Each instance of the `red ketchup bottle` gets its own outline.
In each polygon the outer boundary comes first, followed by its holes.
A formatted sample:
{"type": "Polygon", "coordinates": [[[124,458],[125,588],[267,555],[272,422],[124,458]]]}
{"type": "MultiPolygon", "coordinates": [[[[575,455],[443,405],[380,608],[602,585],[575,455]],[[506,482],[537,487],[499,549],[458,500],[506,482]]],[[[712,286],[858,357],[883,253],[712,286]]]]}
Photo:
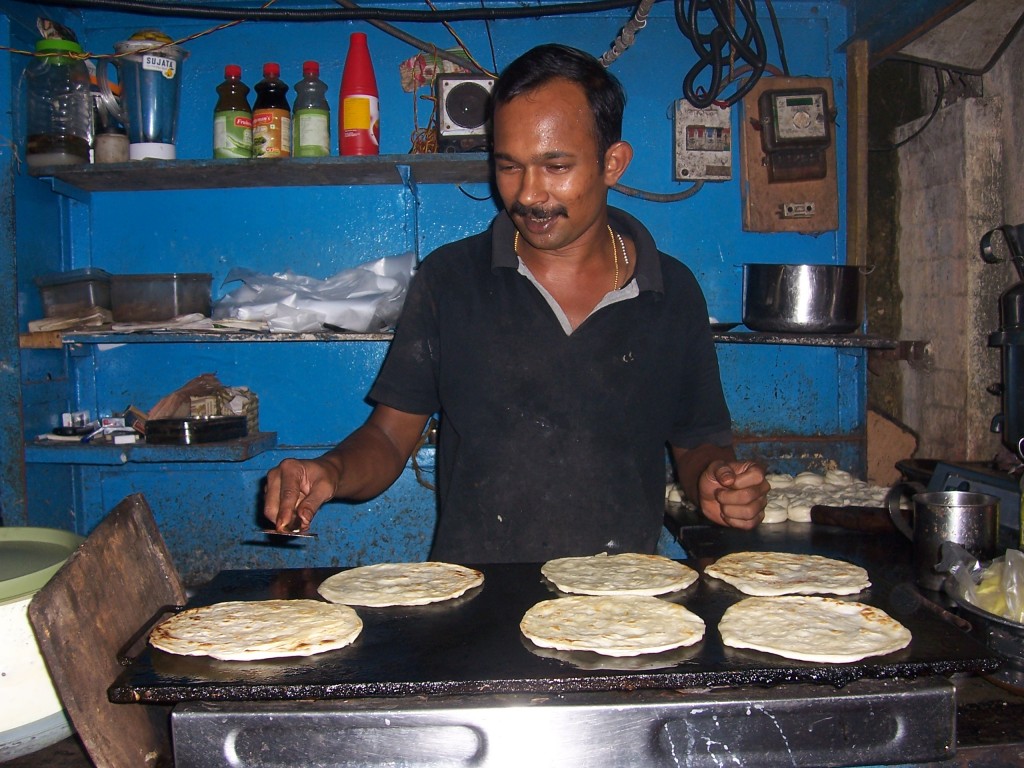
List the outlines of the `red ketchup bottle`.
{"type": "Polygon", "coordinates": [[[340,94],[339,123],[339,150],[341,155],[379,155],[379,114],[378,91],[365,33],[357,32],[350,35],[350,45],[343,72],[340,94]]]}

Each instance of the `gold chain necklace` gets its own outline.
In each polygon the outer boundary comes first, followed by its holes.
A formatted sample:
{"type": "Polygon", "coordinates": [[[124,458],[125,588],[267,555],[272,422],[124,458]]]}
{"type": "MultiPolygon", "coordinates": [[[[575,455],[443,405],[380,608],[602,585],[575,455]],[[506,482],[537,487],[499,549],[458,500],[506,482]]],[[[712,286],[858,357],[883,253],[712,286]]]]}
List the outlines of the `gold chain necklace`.
{"type": "Polygon", "coordinates": [[[615,235],[618,241],[620,249],[622,253],[625,267],[628,267],[630,263],[624,240],[620,233],[616,232],[615,235]]]}
{"type": "Polygon", "coordinates": [[[613,248],[614,270],[614,274],[613,291],[618,290],[619,284],[619,269],[618,246],[614,233],[609,224],[607,227],[613,248]]]}
{"type": "MultiPolygon", "coordinates": [[[[618,290],[619,286],[619,247],[621,246],[624,261],[626,266],[629,266],[628,255],[622,237],[613,231],[610,225],[606,225],[613,248],[614,272],[613,291],[618,290]]],[[[518,246],[520,234],[517,228],[514,235],[514,252],[518,257],[518,246]]]]}

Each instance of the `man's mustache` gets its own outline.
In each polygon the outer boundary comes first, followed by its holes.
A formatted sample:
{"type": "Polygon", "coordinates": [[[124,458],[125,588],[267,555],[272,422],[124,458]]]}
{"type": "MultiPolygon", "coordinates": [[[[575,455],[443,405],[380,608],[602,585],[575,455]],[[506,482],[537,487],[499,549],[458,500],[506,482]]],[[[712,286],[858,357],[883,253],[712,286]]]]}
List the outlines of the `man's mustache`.
{"type": "Polygon", "coordinates": [[[529,207],[517,202],[511,205],[510,213],[515,216],[527,217],[538,219],[545,219],[559,216],[568,217],[567,209],[562,206],[558,206],[553,208],[546,208],[533,206],[529,207]]]}

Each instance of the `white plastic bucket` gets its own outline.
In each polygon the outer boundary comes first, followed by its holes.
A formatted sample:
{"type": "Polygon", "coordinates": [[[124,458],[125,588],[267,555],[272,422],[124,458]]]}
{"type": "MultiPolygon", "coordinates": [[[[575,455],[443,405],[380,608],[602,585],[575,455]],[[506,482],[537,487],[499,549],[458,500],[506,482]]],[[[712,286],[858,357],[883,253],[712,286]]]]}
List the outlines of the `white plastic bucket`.
{"type": "Polygon", "coordinates": [[[48,528],[16,527],[0,527],[0,649],[0,729],[0,763],[47,747],[70,736],[73,729],[51,680],[28,617],[28,608],[34,595],[48,582],[84,539],[72,533],[48,528]]]}

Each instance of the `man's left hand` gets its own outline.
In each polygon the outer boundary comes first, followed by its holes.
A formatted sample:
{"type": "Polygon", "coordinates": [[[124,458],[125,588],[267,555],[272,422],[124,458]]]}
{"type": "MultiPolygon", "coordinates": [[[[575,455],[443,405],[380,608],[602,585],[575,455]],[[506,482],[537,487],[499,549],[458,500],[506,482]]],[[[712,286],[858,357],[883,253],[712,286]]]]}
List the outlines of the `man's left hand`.
{"type": "Polygon", "coordinates": [[[747,530],[754,529],[763,519],[770,485],[765,478],[765,470],[754,462],[714,460],[710,463],[699,477],[699,499],[702,512],[710,520],[723,526],[747,530]]]}

